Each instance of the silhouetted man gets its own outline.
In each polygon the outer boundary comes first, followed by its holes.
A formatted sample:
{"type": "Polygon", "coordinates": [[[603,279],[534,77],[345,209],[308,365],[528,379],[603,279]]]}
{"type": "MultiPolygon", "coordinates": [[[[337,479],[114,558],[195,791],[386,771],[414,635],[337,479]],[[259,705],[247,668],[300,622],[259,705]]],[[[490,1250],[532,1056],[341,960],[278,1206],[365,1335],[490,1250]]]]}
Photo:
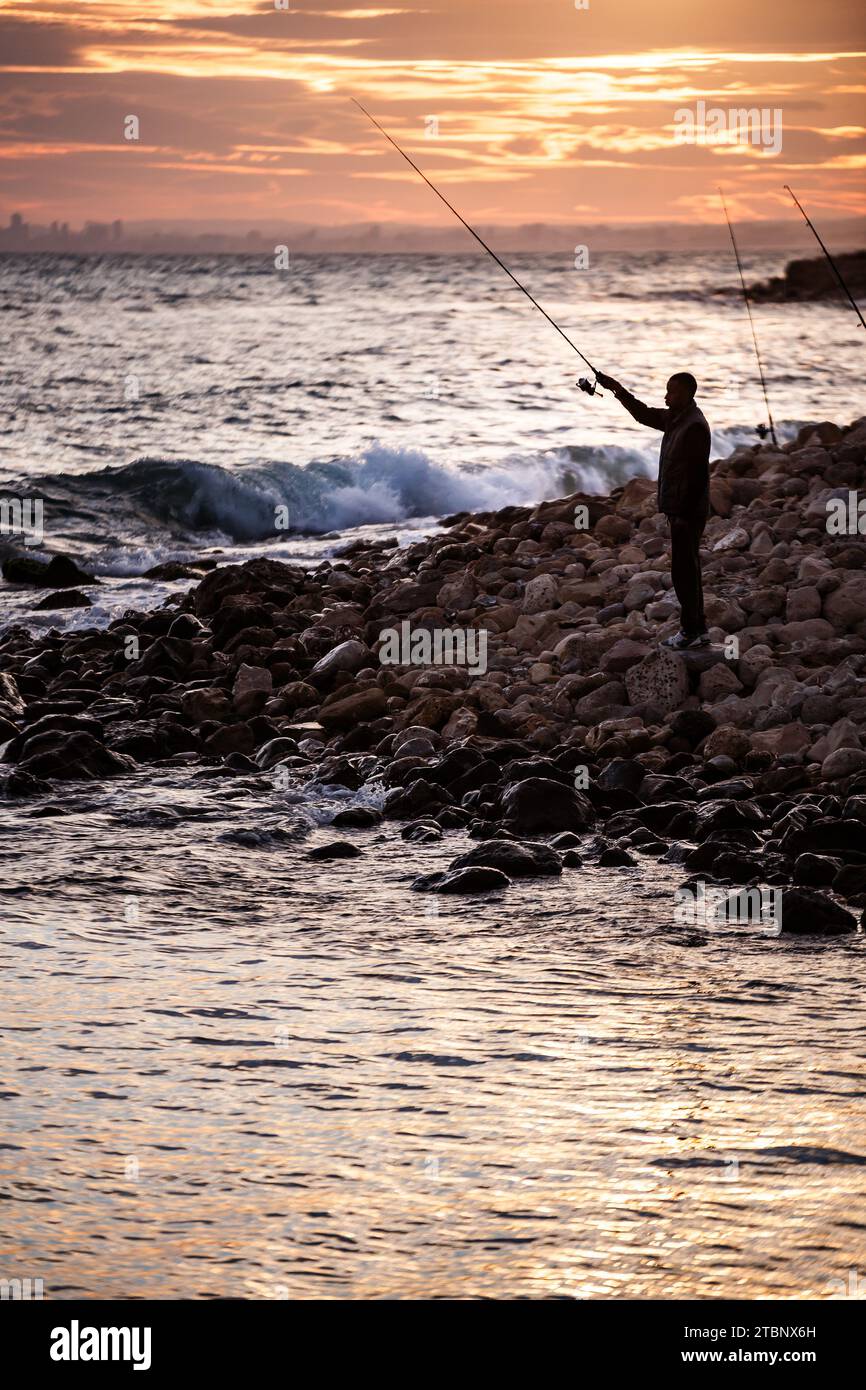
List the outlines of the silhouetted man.
{"type": "Polygon", "coordinates": [[[678,650],[705,645],[709,642],[704,613],[699,547],[709,512],[709,477],[710,429],[705,417],[694,401],[698,383],[690,373],[681,372],[672,375],[667,384],[664,409],[646,406],[611,377],[598,373],[599,384],[611,392],[639,423],[663,431],[660,453],[658,484],[658,509],[668,517],[671,536],[671,572],[673,585],[681,608],[681,629],[676,635],[665,640],[664,645],[678,650]]]}

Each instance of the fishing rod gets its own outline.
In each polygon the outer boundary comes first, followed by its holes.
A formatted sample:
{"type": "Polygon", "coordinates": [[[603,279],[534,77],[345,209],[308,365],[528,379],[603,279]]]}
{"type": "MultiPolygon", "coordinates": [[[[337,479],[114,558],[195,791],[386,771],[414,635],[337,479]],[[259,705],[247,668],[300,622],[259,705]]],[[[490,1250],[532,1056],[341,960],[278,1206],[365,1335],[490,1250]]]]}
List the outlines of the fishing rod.
{"type": "MultiPolygon", "coordinates": [[[[538,302],[507,266],[415,163],[362,104],[354,97],[350,97],[353,102],[390,143],[461,223],[489,255],[501,268],[521,291],[597,377],[597,370],[589,360],[573,342],[564,331],[538,302]]],[[[597,380],[591,384],[583,377],[578,383],[581,390],[590,395],[595,395],[598,389],[597,380]]]]}
{"type": "Polygon", "coordinates": [[[740,278],[743,296],[749,320],[760,378],[769,424],[769,431],[765,425],[757,426],[757,432],[762,439],[769,432],[774,446],[778,447],[778,443],[768,397],[763,364],[761,356],[742,264],[733,226],[730,219],[723,191],[719,188],[719,192],[728,227],[740,278]]]}
{"type": "Polygon", "coordinates": [[[783,186],[790,195],[816,239],[824,254],[843,292],[846,296],[864,328],[866,328],[866,322],[861,311],[828,249],[796,196],[788,185],[783,186]]]}

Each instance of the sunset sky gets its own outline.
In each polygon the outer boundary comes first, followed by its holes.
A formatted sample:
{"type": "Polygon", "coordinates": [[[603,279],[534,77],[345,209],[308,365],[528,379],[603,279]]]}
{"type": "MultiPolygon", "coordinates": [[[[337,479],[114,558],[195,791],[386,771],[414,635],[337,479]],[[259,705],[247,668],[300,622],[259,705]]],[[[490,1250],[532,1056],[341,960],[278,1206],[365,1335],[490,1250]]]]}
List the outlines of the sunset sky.
{"type": "Polygon", "coordinates": [[[589,10],[577,10],[573,0],[433,0],[372,6],[290,0],[291,9],[275,10],[274,0],[8,0],[0,0],[0,218],[17,209],[30,221],[102,219],[278,219],[329,224],[372,220],[429,223],[437,218],[428,191],[347,100],[356,94],[470,216],[489,222],[716,220],[718,183],[724,183],[733,213],[740,218],[788,215],[787,182],[824,218],[866,212],[866,12],[861,0],[731,0],[715,5],[692,0],[589,0],[589,10]],[[674,112],[703,98],[709,105],[782,108],[783,144],[778,155],[738,142],[701,146],[675,142],[674,112]],[[124,117],[139,117],[140,141],[124,140],[124,117]],[[432,116],[439,118],[438,139],[424,134],[432,116]]]}

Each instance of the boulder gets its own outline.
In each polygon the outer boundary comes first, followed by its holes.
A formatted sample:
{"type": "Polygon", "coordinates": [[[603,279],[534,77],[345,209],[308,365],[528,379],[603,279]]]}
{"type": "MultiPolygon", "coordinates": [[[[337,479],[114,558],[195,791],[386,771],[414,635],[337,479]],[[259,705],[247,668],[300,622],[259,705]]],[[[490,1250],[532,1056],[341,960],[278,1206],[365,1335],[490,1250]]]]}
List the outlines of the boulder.
{"type": "Polygon", "coordinates": [[[823,615],[837,631],[845,631],[866,620],[866,574],[861,573],[847,580],[824,598],[823,615]]]}
{"type": "Polygon", "coordinates": [[[848,747],[841,747],[828,755],[821,764],[821,777],[827,781],[836,781],[866,771],[866,752],[858,748],[848,747]]]}
{"type": "Polygon", "coordinates": [[[361,849],[349,842],[343,841],[337,841],[318,846],[308,851],[307,858],[318,861],[326,861],[359,857],[362,853],[361,849]]]}
{"type": "Polygon", "coordinates": [[[587,798],[572,787],[548,778],[532,777],[507,785],[502,795],[503,818],[506,824],[519,831],[529,834],[584,829],[590,824],[594,816],[592,805],[587,798]]]}
{"type": "Polygon", "coordinates": [[[499,869],[513,878],[558,875],[562,873],[562,864],[559,855],[552,849],[542,844],[522,843],[517,841],[492,839],[483,841],[471,850],[455,859],[449,866],[449,872],[468,867],[482,865],[499,869]]]}
{"type": "Polygon", "coordinates": [[[194,724],[200,724],[206,721],[225,722],[233,716],[233,706],[225,691],[210,686],[186,691],[181,695],[181,709],[184,717],[194,724]]]}
{"type": "Polygon", "coordinates": [[[232,688],[232,700],[237,714],[244,718],[260,712],[273,690],[273,680],[270,670],[261,666],[254,666],[243,663],[239,668],[232,688]]]}
{"type": "Polygon", "coordinates": [[[72,588],[49,593],[34,605],[35,609],[42,611],[48,611],[72,608],[85,608],[93,606],[90,598],[78,589],[72,588]]]}
{"type": "Polygon", "coordinates": [[[387,712],[387,704],[385,694],[378,686],[371,686],[356,691],[343,699],[339,699],[322,707],[319,712],[319,721],[326,729],[347,727],[379,718],[387,712]]]}
{"type": "Polygon", "coordinates": [[[777,911],[777,919],[781,916],[781,933],[789,935],[815,935],[832,936],[851,933],[857,930],[857,918],[826,895],[813,889],[789,888],[780,893],[781,901],[777,911]]]}
{"type": "Polygon", "coordinates": [[[637,664],[630,667],[625,676],[625,686],[632,706],[651,705],[668,714],[680,707],[689,694],[689,675],[686,665],[678,654],[661,647],[637,664]]]}
{"type": "Polygon", "coordinates": [[[540,574],[529,581],[525,588],[522,605],[523,614],[539,614],[548,612],[558,605],[558,588],[556,578],[550,574],[540,574]]]}
{"type": "Polygon", "coordinates": [[[507,875],[495,868],[480,865],[458,869],[452,872],[428,874],[415,879],[411,886],[414,891],[430,891],[443,894],[470,894],[496,891],[509,887],[511,882],[507,875]]]}
{"type": "Polygon", "coordinates": [[[85,584],[94,584],[98,583],[95,577],[81,569],[73,559],[65,555],[54,555],[47,564],[30,556],[22,556],[14,555],[2,560],[2,575],[10,583],[28,584],[53,589],[75,588],[85,584]]]}
{"type": "Polygon", "coordinates": [[[339,644],[316,662],[310,674],[311,679],[326,679],[340,672],[346,672],[353,674],[372,663],[374,659],[368,647],[360,641],[350,639],[339,644]]]}

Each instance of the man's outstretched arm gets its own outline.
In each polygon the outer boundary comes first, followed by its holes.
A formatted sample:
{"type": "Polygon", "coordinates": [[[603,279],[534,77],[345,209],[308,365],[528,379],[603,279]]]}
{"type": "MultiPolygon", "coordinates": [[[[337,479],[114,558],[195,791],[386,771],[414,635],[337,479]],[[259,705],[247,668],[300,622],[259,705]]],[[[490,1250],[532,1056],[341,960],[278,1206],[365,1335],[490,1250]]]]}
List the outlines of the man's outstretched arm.
{"type": "Polygon", "coordinates": [[[613,378],[603,373],[597,373],[598,382],[605,389],[609,390],[631,415],[640,423],[648,427],[664,431],[669,424],[670,414],[667,408],[650,407],[640,401],[613,378]]]}

